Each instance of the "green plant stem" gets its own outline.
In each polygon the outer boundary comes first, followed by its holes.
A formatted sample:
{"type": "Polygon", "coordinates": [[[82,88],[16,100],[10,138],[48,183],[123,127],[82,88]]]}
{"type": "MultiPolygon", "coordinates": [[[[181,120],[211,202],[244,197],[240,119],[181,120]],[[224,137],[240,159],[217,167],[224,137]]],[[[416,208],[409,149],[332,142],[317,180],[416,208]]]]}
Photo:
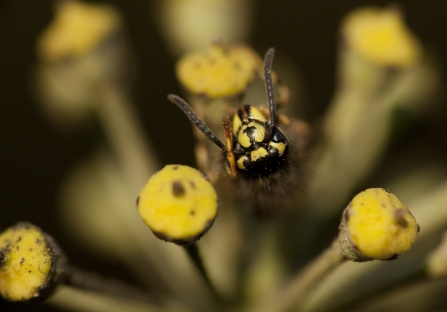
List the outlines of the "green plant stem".
{"type": "MultiPolygon", "coordinates": [[[[73,287],[61,285],[55,294],[45,301],[44,303],[65,311],[98,311],[119,312],[123,311],[130,312],[159,312],[172,311],[172,309],[159,307],[147,302],[136,301],[131,299],[124,299],[120,297],[114,297],[95,292],[87,291],[73,287]]],[[[185,309],[180,308],[175,311],[185,311],[185,309]]]]}
{"type": "Polygon", "coordinates": [[[123,172],[131,188],[139,191],[152,173],[159,169],[156,153],[150,145],[148,140],[144,137],[142,129],[131,104],[125,92],[120,86],[116,85],[107,84],[102,87],[102,101],[97,109],[108,140],[122,167],[123,172]]]}
{"type": "Polygon", "coordinates": [[[196,243],[192,243],[192,244],[185,246],[184,247],[194,264],[199,271],[214,297],[219,301],[222,303],[223,299],[220,294],[216,289],[209,277],[205,268],[196,243]]]}
{"type": "Polygon", "coordinates": [[[94,272],[88,272],[71,265],[67,265],[65,268],[65,277],[64,281],[66,285],[82,290],[92,291],[110,296],[114,298],[121,298],[134,301],[148,303],[153,303],[155,302],[154,298],[148,295],[148,293],[136,287],[123,282],[119,280],[106,277],[104,277],[94,272]]]}
{"type": "Polygon", "coordinates": [[[387,295],[393,292],[405,289],[409,289],[412,287],[416,287],[424,283],[430,283],[430,280],[427,279],[426,270],[422,268],[412,274],[411,274],[400,280],[391,283],[381,288],[363,295],[353,298],[351,301],[343,303],[340,307],[334,307],[334,309],[344,309],[354,311],[357,309],[361,309],[361,306],[368,302],[378,302],[387,295]]]}
{"type": "Polygon", "coordinates": [[[342,263],[345,259],[342,253],[338,236],[328,249],[327,249],[318,257],[305,267],[293,277],[287,285],[277,291],[274,295],[263,300],[259,300],[255,307],[250,307],[249,311],[255,311],[259,312],[263,311],[267,312],[278,311],[299,310],[298,305],[302,306],[306,297],[322,280],[326,276],[342,263]]]}

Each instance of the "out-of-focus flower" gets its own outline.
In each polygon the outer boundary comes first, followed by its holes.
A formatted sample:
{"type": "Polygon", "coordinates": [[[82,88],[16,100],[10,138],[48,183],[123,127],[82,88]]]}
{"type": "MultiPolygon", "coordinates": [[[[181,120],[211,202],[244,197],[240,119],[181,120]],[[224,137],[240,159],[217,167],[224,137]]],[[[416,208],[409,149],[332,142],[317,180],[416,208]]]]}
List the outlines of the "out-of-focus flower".
{"type": "Polygon", "coordinates": [[[391,260],[408,251],[415,242],[419,229],[415,219],[408,209],[402,204],[396,196],[380,188],[372,188],[364,191],[356,195],[348,206],[344,211],[341,226],[340,238],[344,255],[354,261],[367,261],[375,259],[384,260],[391,260]]]}
{"type": "Polygon", "coordinates": [[[71,57],[78,57],[87,53],[96,47],[106,38],[121,27],[121,17],[117,11],[109,5],[99,4],[93,4],[70,0],[68,1],[62,1],[57,4],[57,10],[55,18],[51,24],[44,30],[38,42],[38,51],[39,55],[43,60],[52,62],[71,57]]]}
{"type": "Polygon", "coordinates": [[[194,50],[203,49],[207,48],[208,42],[216,38],[220,38],[227,42],[235,42],[246,41],[250,28],[252,13],[253,9],[251,0],[191,0],[187,1],[181,0],[162,0],[157,2],[157,7],[154,11],[160,28],[163,33],[169,47],[173,54],[178,55],[194,50]]]}
{"type": "Polygon", "coordinates": [[[361,57],[379,66],[389,66],[404,67],[409,66],[415,63],[421,55],[421,46],[419,42],[405,24],[399,11],[395,8],[387,8],[383,9],[366,7],[354,11],[347,16],[343,23],[341,31],[343,36],[352,51],[361,57]]]}
{"type": "Polygon", "coordinates": [[[53,21],[47,27],[40,36],[37,43],[37,49],[39,60],[35,77],[36,92],[45,111],[51,120],[57,125],[65,127],[81,122],[95,109],[100,100],[104,85],[118,83],[123,90],[127,87],[130,65],[128,61],[128,50],[122,30],[122,25],[120,13],[109,5],[84,3],[79,1],[70,0],[58,3],[53,21]]]}
{"type": "Polygon", "coordinates": [[[206,233],[212,225],[217,214],[217,196],[211,183],[197,170],[187,166],[177,165],[168,165],[151,177],[141,192],[138,199],[138,208],[140,215],[144,221],[158,238],[176,243],[182,245],[187,245],[193,243],[206,233]]]}
{"type": "Polygon", "coordinates": [[[245,91],[248,85],[253,79],[257,70],[262,62],[256,52],[246,45],[233,45],[225,46],[220,42],[216,42],[205,52],[191,52],[182,57],[178,62],[176,68],[176,72],[178,80],[187,90],[193,94],[204,96],[210,98],[214,98],[237,95],[245,91]]]}
{"type": "Polygon", "coordinates": [[[440,90],[440,76],[434,62],[424,52],[419,42],[407,27],[397,10],[392,8],[382,9],[366,7],[353,12],[346,17],[341,28],[341,43],[339,51],[338,88],[325,117],[324,130],[324,139],[315,150],[315,174],[310,182],[308,191],[312,207],[309,211],[317,216],[338,214],[338,210],[349,197],[356,185],[371,173],[393,136],[396,129],[402,134],[417,120],[426,117],[440,90]],[[397,117],[405,116],[406,123],[397,124],[397,117]],[[332,182],[337,179],[337,183],[332,182]]]}
{"type": "Polygon", "coordinates": [[[0,293],[3,298],[12,301],[26,301],[36,299],[43,299],[51,294],[62,277],[62,268],[65,261],[65,257],[60,251],[53,239],[47,235],[39,228],[27,222],[21,222],[7,229],[0,234],[0,293]]]}

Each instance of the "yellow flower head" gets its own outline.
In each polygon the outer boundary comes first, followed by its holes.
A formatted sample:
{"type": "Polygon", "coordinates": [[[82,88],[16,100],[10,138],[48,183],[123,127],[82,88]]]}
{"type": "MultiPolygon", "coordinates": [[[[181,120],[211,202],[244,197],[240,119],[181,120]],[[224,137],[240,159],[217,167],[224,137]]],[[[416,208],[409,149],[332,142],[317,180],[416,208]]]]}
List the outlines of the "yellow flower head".
{"type": "Polygon", "coordinates": [[[117,30],[121,24],[121,18],[118,12],[109,5],[90,4],[71,0],[72,1],[63,1],[58,5],[56,15],[53,22],[46,28],[40,37],[38,43],[38,52],[42,59],[49,61],[55,61],[62,58],[73,57],[79,57],[90,51],[100,44],[111,32],[117,30]]]}
{"type": "Polygon", "coordinates": [[[376,65],[381,66],[389,66],[404,67],[409,66],[416,62],[420,56],[421,52],[421,47],[419,42],[405,24],[398,10],[390,8],[386,9],[368,8],[362,8],[350,13],[345,19],[342,26],[342,33],[350,49],[359,56],[376,65]]]}
{"type": "Polygon", "coordinates": [[[234,95],[244,92],[254,77],[257,69],[262,61],[258,55],[249,47],[241,45],[225,46],[219,43],[212,45],[208,51],[204,52],[196,52],[190,53],[182,57],[178,62],[176,68],[177,77],[180,83],[189,91],[194,94],[206,96],[210,98],[215,98],[234,95]]]}
{"type": "Polygon", "coordinates": [[[0,293],[3,298],[12,301],[25,301],[37,298],[50,286],[50,281],[54,277],[55,269],[55,256],[52,249],[48,245],[47,239],[39,228],[31,224],[23,222],[7,229],[0,234],[0,293]]]}
{"type": "Polygon", "coordinates": [[[386,260],[393,259],[409,250],[415,241],[419,230],[418,226],[415,219],[408,209],[402,204],[396,196],[381,188],[370,188],[356,195],[345,210],[343,216],[341,230],[341,239],[345,255],[352,260],[357,261],[362,261],[375,259],[386,260]]]}
{"type": "Polygon", "coordinates": [[[144,187],[139,196],[137,205],[140,215],[144,221],[158,238],[180,244],[184,245],[192,243],[207,232],[211,226],[217,214],[217,196],[213,187],[209,181],[204,177],[202,173],[188,166],[176,165],[167,165],[163,169],[152,176],[144,187]]]}

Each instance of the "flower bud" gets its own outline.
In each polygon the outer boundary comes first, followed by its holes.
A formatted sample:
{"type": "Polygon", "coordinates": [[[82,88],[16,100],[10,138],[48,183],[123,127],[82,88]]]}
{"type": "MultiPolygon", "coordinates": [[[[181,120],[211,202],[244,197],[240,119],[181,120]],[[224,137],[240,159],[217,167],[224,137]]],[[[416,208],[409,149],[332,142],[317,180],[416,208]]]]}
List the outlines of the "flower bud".
{"type": "Polygon", "coordinates": [[[347,16],[342,27],[342,34],[348,46],[355,54],[376,65],[381,66],[407,67],[415,63],[419,58],[421,54],[421,46],[419,42],[405,24],[400,12],[397,8],[393,7],[384,9],[380,9],[371,7],[366,7],[354,11],[347,16]]]}
{"type": "Polygon", "coordinates": [[[62,279],[65,261],[65,257],[60,250],[52,238],[46,234],[39,228],[27,222],[21,222],[0,233],[0,293],[3,298],[10,301],[26,301],[34,299],[43,299],[49,296],[62,279]]]}
{"type": "Polygon", "coordinates": [[[125,87],[129,80],[130,72],[129,52],[122,29],[122,21],[119,12],[109,5],[88,3],[71,0],[69,1],[62,1],[57,5],[54,19],[41,34],[37,42],[37,50],[39,58],[39,63],[36,69],[35,81],[36,93],[45,112],[55,124],[64,127],[77,124],[85,120],[97,107],[102,95],[104,84],[115,84],[125,87]]]}
{"type": "Polygon", "coordinates": [[[176,68],[177,77],[180,83],[192,94],[204,96],[210,98],[214,98],[237,95],[243,93],[254,78],[257,68],[259,68],[262,61],[258,55],[250,47],[243,45],[235,45],[225,46],[220,42],[216,42],[205,52],[194,52],[184,55],[178,62],[176,68]]]}
{"type": "Polygon", "coordinates": [[[193,243],[206,233],[212,225],[217,214],[217,195],[211,183],[204,177],[202,173],[188,166],[176,165],[167,165],[163,169],[152,176],[144,187],[139,196],[137,202],[138,209],[140,216],[158,238],[181,245],[187,245],[193,243]]]}
{"type": "Polygon", "coordinates": [[[387,260],[393,260],[410,249],[416,239],[419,229],[415,219],[411,213],[399,200],[396,196],[381,188],[370,188],[356,195],[344,211],[340,228],[340,238],[344,255],[352,261],[387,260]]]}

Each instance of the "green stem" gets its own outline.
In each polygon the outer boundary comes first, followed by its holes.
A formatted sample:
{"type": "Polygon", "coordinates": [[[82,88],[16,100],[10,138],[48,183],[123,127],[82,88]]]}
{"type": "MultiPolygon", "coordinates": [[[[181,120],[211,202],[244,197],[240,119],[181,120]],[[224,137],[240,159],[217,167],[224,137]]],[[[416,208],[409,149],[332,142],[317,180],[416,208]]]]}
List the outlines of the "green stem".
{"type": "Polygon", "coordinates": [[[139,190],[144,184],[152,173],[159,169],[159,162],[155,153],[148,140],[144,135],[134,110],[126,95],[124,90],[117,85],[106,84],[102,90],[102,101],[98,108],[98,113],[108,139],[121,165],[126,178],[132,189],[139,190]]]}
{"type": "Polygon", "coordinates": [[[326,276],[342,263],[345,258],[342,253],[338,236],[327,250],[296,274],[286,286],[278,290],[274,295],[263,300],[258,301],[257,305],[248,309],[251,311],[255,311],[259,312],[264,311],[278,311],[299,310],[298,306],[303,306],[305,300],[308,295],[323,279],[326,276]]]}
{"type": "Polygon", "coordinates": [[[185,246],[184,247],[194,264],[199,271],[214,297],[220,302],[224,301],[223,300],[223,299],[212,283],[203,264],[203,262],[199,252],[199,250],[196,243],[195,243],[185,246]]]}
{"type": "Polygon", "coordinates": [[[71,286],[78,289],[91,291],[107,295],[116,298],[122,298],[128,300],[133,300],[139,302],[154,303],[154,298],[148,295],[145,291],[116,279],[108,278],[102,276],[94,272],[88,272],[68,264],[65,268],[65,283],[67,286],[71,286]]]}

